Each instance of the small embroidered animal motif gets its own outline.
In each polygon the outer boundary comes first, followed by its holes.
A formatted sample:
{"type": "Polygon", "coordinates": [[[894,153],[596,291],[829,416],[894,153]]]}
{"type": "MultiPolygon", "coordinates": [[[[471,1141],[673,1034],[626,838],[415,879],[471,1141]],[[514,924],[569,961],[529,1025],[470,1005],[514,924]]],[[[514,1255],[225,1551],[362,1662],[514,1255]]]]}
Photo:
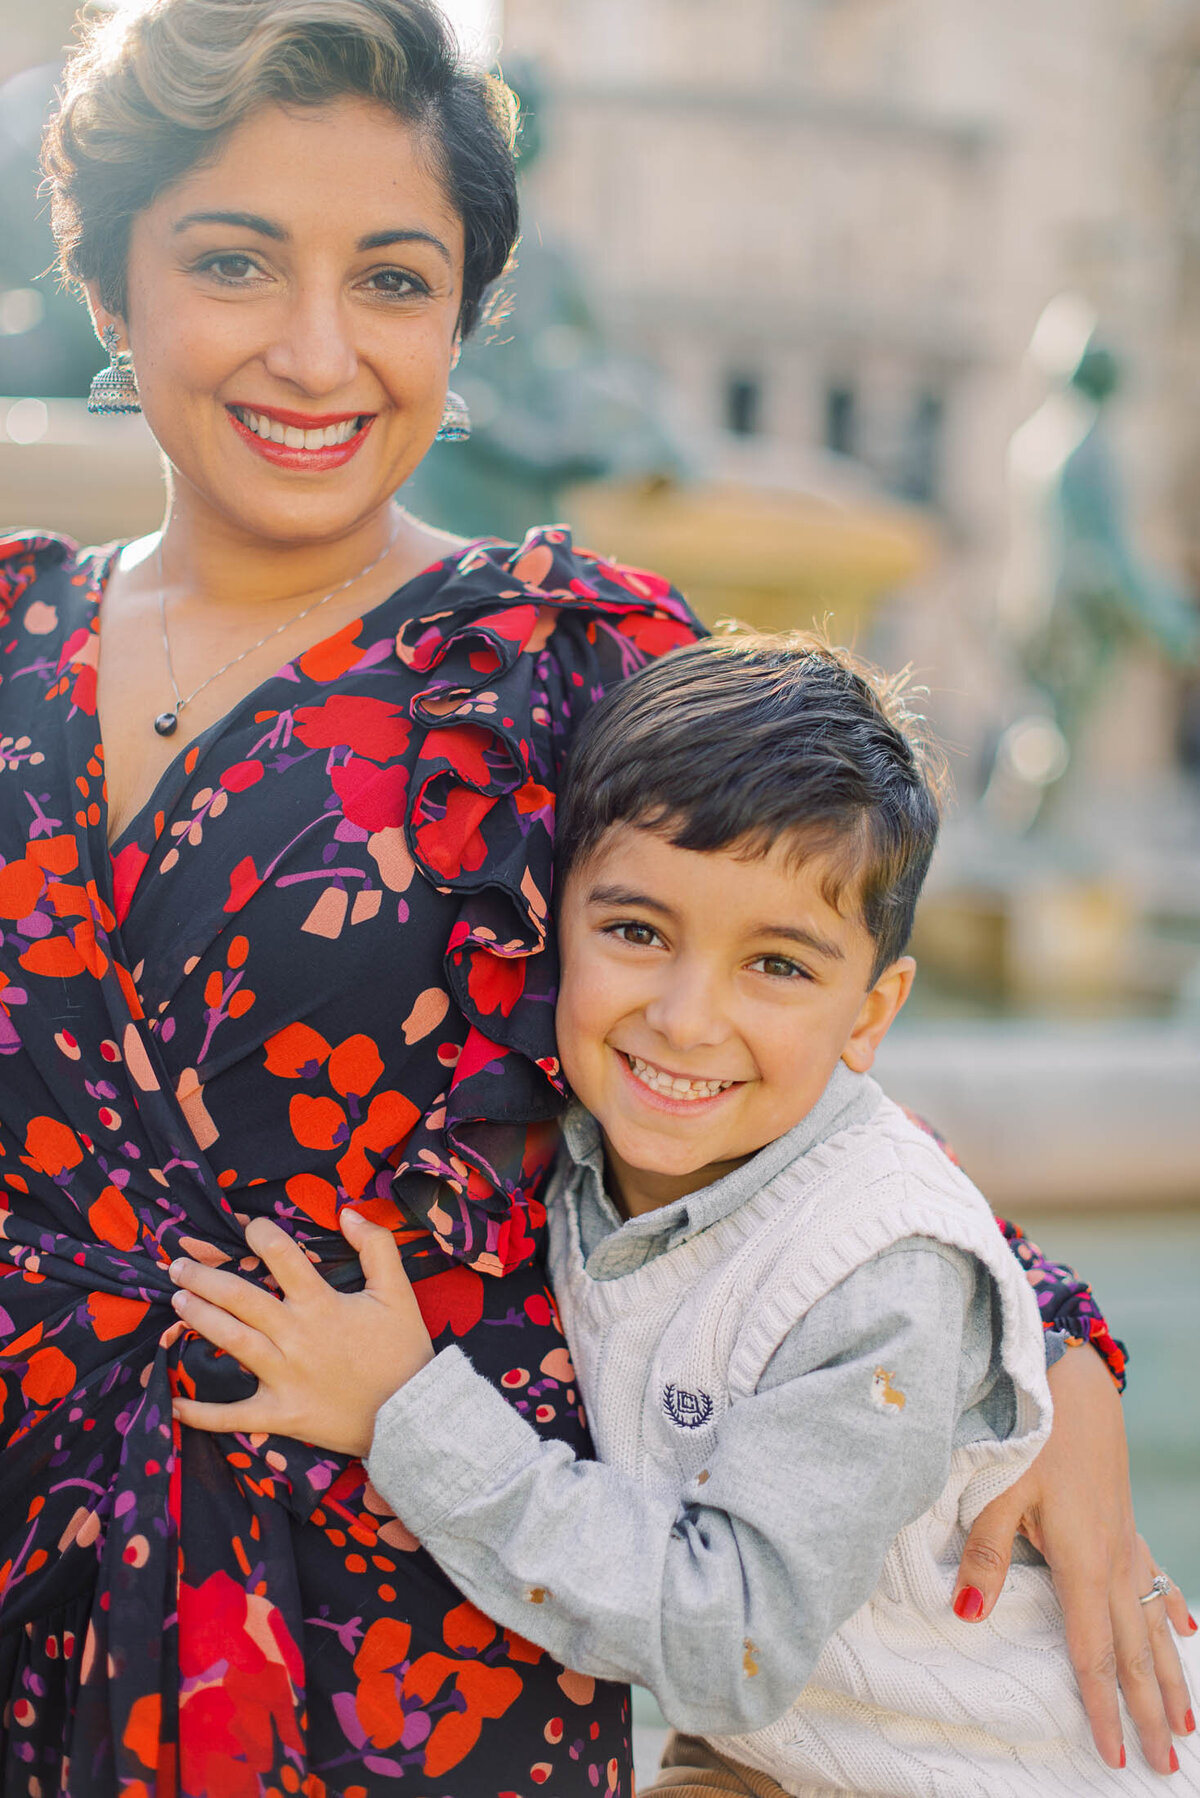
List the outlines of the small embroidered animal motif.
{"type": "Polygon", "coordinates": [[[672,1422],[685,1429],[699,1428],[709,1420],[713,1411],[713,1399],[705,1392],[693,1392],[669,1383],[663,1389],[663,1403],[665,1411],[672,1422]]]}
{"type": "Polygon", "coordinates": [[[755,1677],[759,1670],[758,1664],[754,1657],[758,1651],[751,1639],[745,1638],[744,1642],[743,1669],[746,1677],[755,1677]]]}
{"type": "Polygon", "coordinates": [[[541,1586],[534,1586],[527,1589],[525,1595],[526,1601],[536,1605],[541,1605],[552,1595],[548,1589],[541,1586]]]}
{"type": "Polygon", "coordinates": [[[897,1413],[903,1409],[906,1403],[906,1397],[903,1391],[891,1384],[894,1375],[881,1367],[876,1367],[873,1375],[871,1391],[872,1401],[880,1411],[885,1411],[892,1406],[897,1413]]]}

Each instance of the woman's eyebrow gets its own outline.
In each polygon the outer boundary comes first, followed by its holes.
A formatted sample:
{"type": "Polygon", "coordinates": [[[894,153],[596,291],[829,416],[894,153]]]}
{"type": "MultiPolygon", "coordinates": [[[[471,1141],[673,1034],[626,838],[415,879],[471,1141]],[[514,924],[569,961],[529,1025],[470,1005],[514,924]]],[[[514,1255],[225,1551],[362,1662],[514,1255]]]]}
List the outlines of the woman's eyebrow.
{"type": "MultiPolygon", "coordinates": [[[[221,225],[244,229],[278,242],[290,241],[290,234],[284,226],[257,214],[234,210],[208,210],[187,214],[173,225],[173,232],[177,234],[195,225],[221,225]]],[[[418,242],[427,244],[439,252],[449,265],[454,260],[447,245],[432,233],[416,229],[398,228],[366,234],[358,239],[356,247],[357,252],[366,252],[398,244],[418,242]]]]}
{"type": "Polygon", "coordinates": [[[372,233],[360,238],[355,248],[361,252],[383,248],[396,244],[415,242],[428,244],[439,252],[448,264],[452,264],[453,258],[447,245],[433,234],[418,229],[396,229],[372,233]]]}
{"type": "Polygon", "coordinates": [[[260,215],[239,211],[212,210],[191,213],[176,221],[172,231],[177,234],[196,224],[217,224],[243,228],[277,241],[287,241],[290,235],[283,226],[260,215]]]}

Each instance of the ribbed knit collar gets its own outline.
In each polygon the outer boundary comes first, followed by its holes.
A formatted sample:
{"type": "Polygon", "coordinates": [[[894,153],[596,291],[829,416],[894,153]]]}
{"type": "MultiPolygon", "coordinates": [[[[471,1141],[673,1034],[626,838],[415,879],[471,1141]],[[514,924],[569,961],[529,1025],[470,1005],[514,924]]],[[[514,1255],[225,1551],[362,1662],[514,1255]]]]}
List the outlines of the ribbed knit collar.
{"type": "Polygon", "coordinates": [[[570,1190],[577,1198],[581,1247],[588,1276],[597,1281],[612,1280],[639,1268],[730,1215],[799,1157],[830,1136],[870,1117],[879,1102],[879,1088],[868,1077],[854,1073],[839,1062],[819,1101],[791,1130],[721,1179],[665,1207],[625,1220],[606,1190],[603,1143],[597,1120],[576,1102],[563,1120],[563,1147],[555,1192],[560,1199],[570,1190]]]}

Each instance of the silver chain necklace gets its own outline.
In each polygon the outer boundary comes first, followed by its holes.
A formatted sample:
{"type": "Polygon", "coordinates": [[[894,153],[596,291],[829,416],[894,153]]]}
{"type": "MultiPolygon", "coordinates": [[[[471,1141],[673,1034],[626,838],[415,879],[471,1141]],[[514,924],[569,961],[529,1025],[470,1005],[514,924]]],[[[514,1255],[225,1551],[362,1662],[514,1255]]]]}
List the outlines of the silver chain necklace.
{"type": "Polygon", "coordinates": [[[164,574],[161,533],[157,550],[160,618],[165,659],[175,701],[173,709],[160,713],[154,720],[154,729],[161,737],[169,737],[176,731],[180,713],[203,691],[222,675],[289,628],[314,612],[378,567],[394,547],[399,525],[398,518],[384,550],[371,562],[321,598],[290,617],[217,669],[185,696],[181,695],[174,671],[167,628],[164,574]]]}

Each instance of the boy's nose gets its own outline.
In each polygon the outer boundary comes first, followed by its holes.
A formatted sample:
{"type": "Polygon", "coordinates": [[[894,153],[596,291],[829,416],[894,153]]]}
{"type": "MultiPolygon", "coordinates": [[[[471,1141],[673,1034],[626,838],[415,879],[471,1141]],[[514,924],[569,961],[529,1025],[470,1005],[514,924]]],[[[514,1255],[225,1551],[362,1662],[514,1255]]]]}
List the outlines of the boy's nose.
{"type": "Polygon", "coordinates": [[[671,1046],[682,1051],[718,1046],[728,1038],[729,1028],[715,983],[701,971],[676,971],[664,978],[662,987],[645,1008],[647,1023],[671,1046]]]}

